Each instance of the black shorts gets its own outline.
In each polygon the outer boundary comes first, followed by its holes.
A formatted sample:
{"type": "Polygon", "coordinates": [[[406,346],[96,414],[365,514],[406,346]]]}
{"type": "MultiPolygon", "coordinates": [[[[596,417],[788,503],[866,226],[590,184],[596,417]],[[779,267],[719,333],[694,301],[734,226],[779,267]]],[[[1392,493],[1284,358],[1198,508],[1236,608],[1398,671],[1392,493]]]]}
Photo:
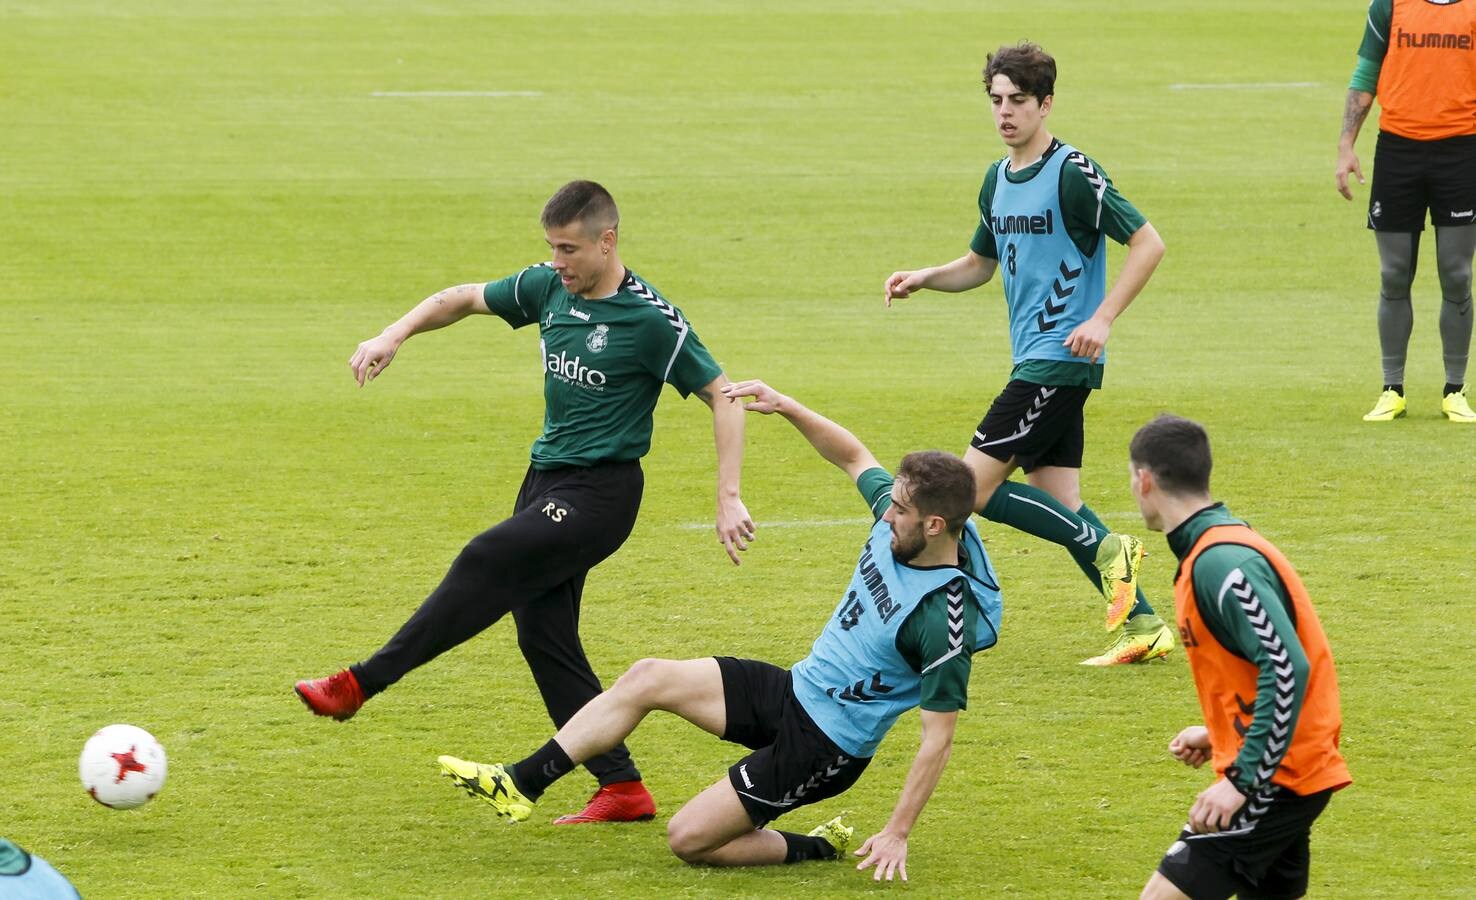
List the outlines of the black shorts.
{"type": "Polygon", "coordinates": [[[1368,228],[1382,232],[1422,232],[1427,210],[1435,228],[1476,224],[1476,134],[1429,141],[1419,141],[1381,131],[1377,138],[1369,206],[1368,228]]]}
{"type": "Polygon", "coordinates": [[[1328,803],[1333,789],[1302,796],[1277,786],[1267,801],[1248,799],[1227,830],[1213,834],[1195,834],[1185,829],[1160,862],[1158,872],[1195,900],[1207,900],[1237,895],[1244,900],[1278,900],[1302,897],[1307,892],[1310,861],[1310,828],[1328,803]]]}
{"type": "Polygon", "coordinates": [[[977,429],[969,445],[1003,462],[1015,460],[1027,473],[1044,466],[1081,468],[1084,449],[1084,405],[1092,390],[1086,387],[1050,386],[1012,379],[993,402],[977,429]]]}
{"type": "Polygon", "coordinates": [[[755,750],[729,768],[729,779],[755,826],[760,827],[793,809],[835,796],[852,787],[870,761],[870,757],[856,758],[845,753],[819,729],[794,696],[791,674],[785,669],[757,660],[716,657],[723,679],[727,719],[723,739],[755,750]]]}

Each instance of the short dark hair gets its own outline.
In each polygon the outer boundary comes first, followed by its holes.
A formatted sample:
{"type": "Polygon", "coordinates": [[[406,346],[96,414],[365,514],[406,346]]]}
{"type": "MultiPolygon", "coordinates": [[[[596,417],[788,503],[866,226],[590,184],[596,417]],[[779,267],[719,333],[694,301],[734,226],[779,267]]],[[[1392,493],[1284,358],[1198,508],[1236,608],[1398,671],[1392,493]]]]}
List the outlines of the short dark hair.
{"type": "Polygon", "coordinates": [[[1038,45],[1027,41],[1023,41],[1015,46],[1003,46],[987,57],[984,72],[984,83],[987,92],[995,76],[1002,74],[1009,78],[1021,92],[1033,96],[1039,101],[1053,95],[1057,70],[1055,60],[1038,45]]]}
{"type": "Polygon", "coordinates": [[[564,227],[576,222],[583,223],[592,236],[596,236],[606,230],[618,229],[619,216],[617,207],[610,193],[601,185],[592,181],[576,180],[566,184],[557,191],[546,204],[541,214],[541,223],[544,229],[564,227]]]}
{"type": "Polygon", "coordinates": [[[897,471],[896,480],[903,485],[913,503],[923,515],[937,515],[943,518],[950,534],[958,536],[975,508],[976,486],[973,471],[958,457],[942,451],[931,450],[911,453],[904,457],[897,471]]]}
{"type": "Polygon", "coordinates": [[[1209,438],[1204,428],[1194,421],[1169,414],[1161,414],[1137,431],[1131,441],[1129,451],[1132,464],[1150,471],[1158,485],[1169,494],[1209,494],[1212,459],[1209,438]]]}

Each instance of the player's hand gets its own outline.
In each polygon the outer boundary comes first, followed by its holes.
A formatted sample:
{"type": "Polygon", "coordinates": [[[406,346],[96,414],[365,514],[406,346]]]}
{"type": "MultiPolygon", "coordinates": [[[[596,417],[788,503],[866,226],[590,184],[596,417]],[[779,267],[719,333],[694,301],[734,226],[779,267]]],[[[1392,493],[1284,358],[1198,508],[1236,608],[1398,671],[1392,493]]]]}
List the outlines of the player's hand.
{"type": "Polygon", "coordinates": [[[1199,794],[1189,813],[1189,824],[1192,831],[1198,834],[1217,833],[1229,827],[1231,821],[1244,803],[1246,798],[1233,783],[1224,778],[1220,778],[1208,788],[1199,794]]]}
{"type": "Polygon", "coordinates": [[[884,299],[886,306],[890,307],[893,299],[903,299],[908,297],[912,291],[922,288],[922,278],[920,273],[907,271],[894,272],[886,281],[884,288],[884,299]]]}
{"type": "Polygon", "coordinates": [[[1100,357],[1110,334],[1110,325],[1094,316],[1076,327],[1063,342],[1064,346],[1068,347],[1073,355],[1079,357],[1089,357],[1094,364],[1100,357]]]}
{"type": "Polygon", "coordinates": [[[1203,726],[1191,726],[1182,730],[1169,744],[1169,752],[1178,759],[1191,767],[1198,768],[1210,759],[1212,750],[1207,729],[1203,726]]]}
{"type": "Polygon", "coordinates": [[[367,380],[371,381],[384,371],[394,358],[400,342],[392,337],[382,334],[360,343],[349,361],[350,367],[359,386],[363,386],[367,380]]]}
{"type": "Polygon", "coordinates": [[[908,881],[905,866],[907,851],[907,838],[892,834],[884,830],[866,840],[853,854],[859,857],[866,857],[856,866],[859,871],[875,865],[874,881],[880,881],[884,878],[889,882],[893,881],[895,875],[900,875],[902,882],[908,881]]]}
{"type": "Polygon", "coordinates": [[[742,564],[738,552],[746,551],[749,542],[755,539],[756,527],[741,499],[737,497],[721,498],[718,504],[716,526],[717,535],[735,566],[742,564]]]}
{"type": "Polygon", "coordinates": [[[1351,201],[1353,197],[1349,186],[1348,177],[1350,173],[1356,175],[1359,185],[1364,184],[1365,180],[1361,168],[1361,164],[1355,151],[1349,147],[1340,147],[1335,172],[1336,185],[1339,192],[1344,198],[1351,201]]]}
{"type": "Polygon", "coordinates": [[[721,389],[722,394],[734,402],[746,397],[753,398],[743,407],[747,410],[767,415],[778,411],[785,397],[760,380],[752,379],[726,384],[721,389]]]}

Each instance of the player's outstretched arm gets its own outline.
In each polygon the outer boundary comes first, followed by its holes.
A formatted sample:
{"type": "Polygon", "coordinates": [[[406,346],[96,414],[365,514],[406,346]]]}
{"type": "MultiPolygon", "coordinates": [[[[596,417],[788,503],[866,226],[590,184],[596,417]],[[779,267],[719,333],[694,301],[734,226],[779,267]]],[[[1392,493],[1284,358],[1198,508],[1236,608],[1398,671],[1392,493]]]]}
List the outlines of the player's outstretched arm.
{"type": "Polygon", "coordinates": [[[348,363],[360,387],[377,377],[392,361],[400,345],[412,335],[445,327],[473,313],[489,314],[490,310],[485,303],[482,284],[464,284],[444,289],[423,300],[379,335],[360,343],[348,363]]]}
{"type": "Polygon", "coordinates": [[[922,740],[893,813],[883,830],[867,839],[855,852],[856,856],[864,857],[857,867],[859,871],[875,865],[874,879],[892,881],[895,874],[908,881],[905,867],[908,837],[919,815],[931,796],[949,759],[959,711],[941,712],[921,710],[922,740]]]}
{"type": "Polygon", "coordinates": [[[997,267],[997,260],[982,256],[970,250],[967,254],[949,263],[919,270],[894,272],[885,283],[883,296],[888,307],[892,300],[907,298],[914,290],[927,289],[948,292],[962,292],[981,286],[991,279],[997,267]]]}
{"type": "Polygon", "coordinates": [[[718,467],[716,529],[718,539],[735,565],[740,564],[739,552],[745,550],[755,534],[755,525],[740,497],[740,483],[744,446],[744,422],[742,409],[724,399],[722,391],[730,383],[726,375],[721,375],[695,393],[711,408],[718,467]]]}
{"type": "Polygon", "coordinates": [[[776,391],[760,380],[747,380],[723,386],[722,392],[736,408],[742,398],[752,398],[742,409],[767,415],[777,413],[784,417],[800,431],[824,459],[846,472],[853,482],[865,471],[878,466],[878,462],[868,449],[851,433],[843,427],[806,407],[793,399],[776,391]]]}

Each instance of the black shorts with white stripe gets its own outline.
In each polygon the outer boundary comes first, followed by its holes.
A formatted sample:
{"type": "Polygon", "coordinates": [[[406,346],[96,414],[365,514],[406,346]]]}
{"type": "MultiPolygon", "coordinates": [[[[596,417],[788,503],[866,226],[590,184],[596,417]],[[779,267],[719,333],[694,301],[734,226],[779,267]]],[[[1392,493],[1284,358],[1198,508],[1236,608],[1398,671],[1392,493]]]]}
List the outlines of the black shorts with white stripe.
{"type": "Polygon", "coordinates": [[[722,675],[727,719],[723,739],[755,750],[729,768],[729,779],[755,827],[761,827],[793,809],[836,796],[852,786],[870,762],[870,757],[858,758],[844,753],[813,721],[794,695],[790,671],[765,662],[731,657],[716,657],[722,675]]]}
{"type": "Polygon", "coordinates": [[[1308,889],[1310,862],[1310,829],[1329,802],[1333,789],[1303,796],[1277,786],[1249,798],[1224,832],[1197,834],[1185,829],[1160,862],[1157,871],[1194,900],[1214,900],[1234,895],[1244,900],[1288,900],[1302,897],[1308,889]]]}
{"type": "Polygon", "coordinates": [[[1081,468],[1084,449],[1084,406],[1092,388],[1067,386],[1049,386],[1021,380],[1011,380],[993,402],[977,429],[969,445],[1005,463],[1013,460],[1027,472],[1046,466],[1081,468]]]}

